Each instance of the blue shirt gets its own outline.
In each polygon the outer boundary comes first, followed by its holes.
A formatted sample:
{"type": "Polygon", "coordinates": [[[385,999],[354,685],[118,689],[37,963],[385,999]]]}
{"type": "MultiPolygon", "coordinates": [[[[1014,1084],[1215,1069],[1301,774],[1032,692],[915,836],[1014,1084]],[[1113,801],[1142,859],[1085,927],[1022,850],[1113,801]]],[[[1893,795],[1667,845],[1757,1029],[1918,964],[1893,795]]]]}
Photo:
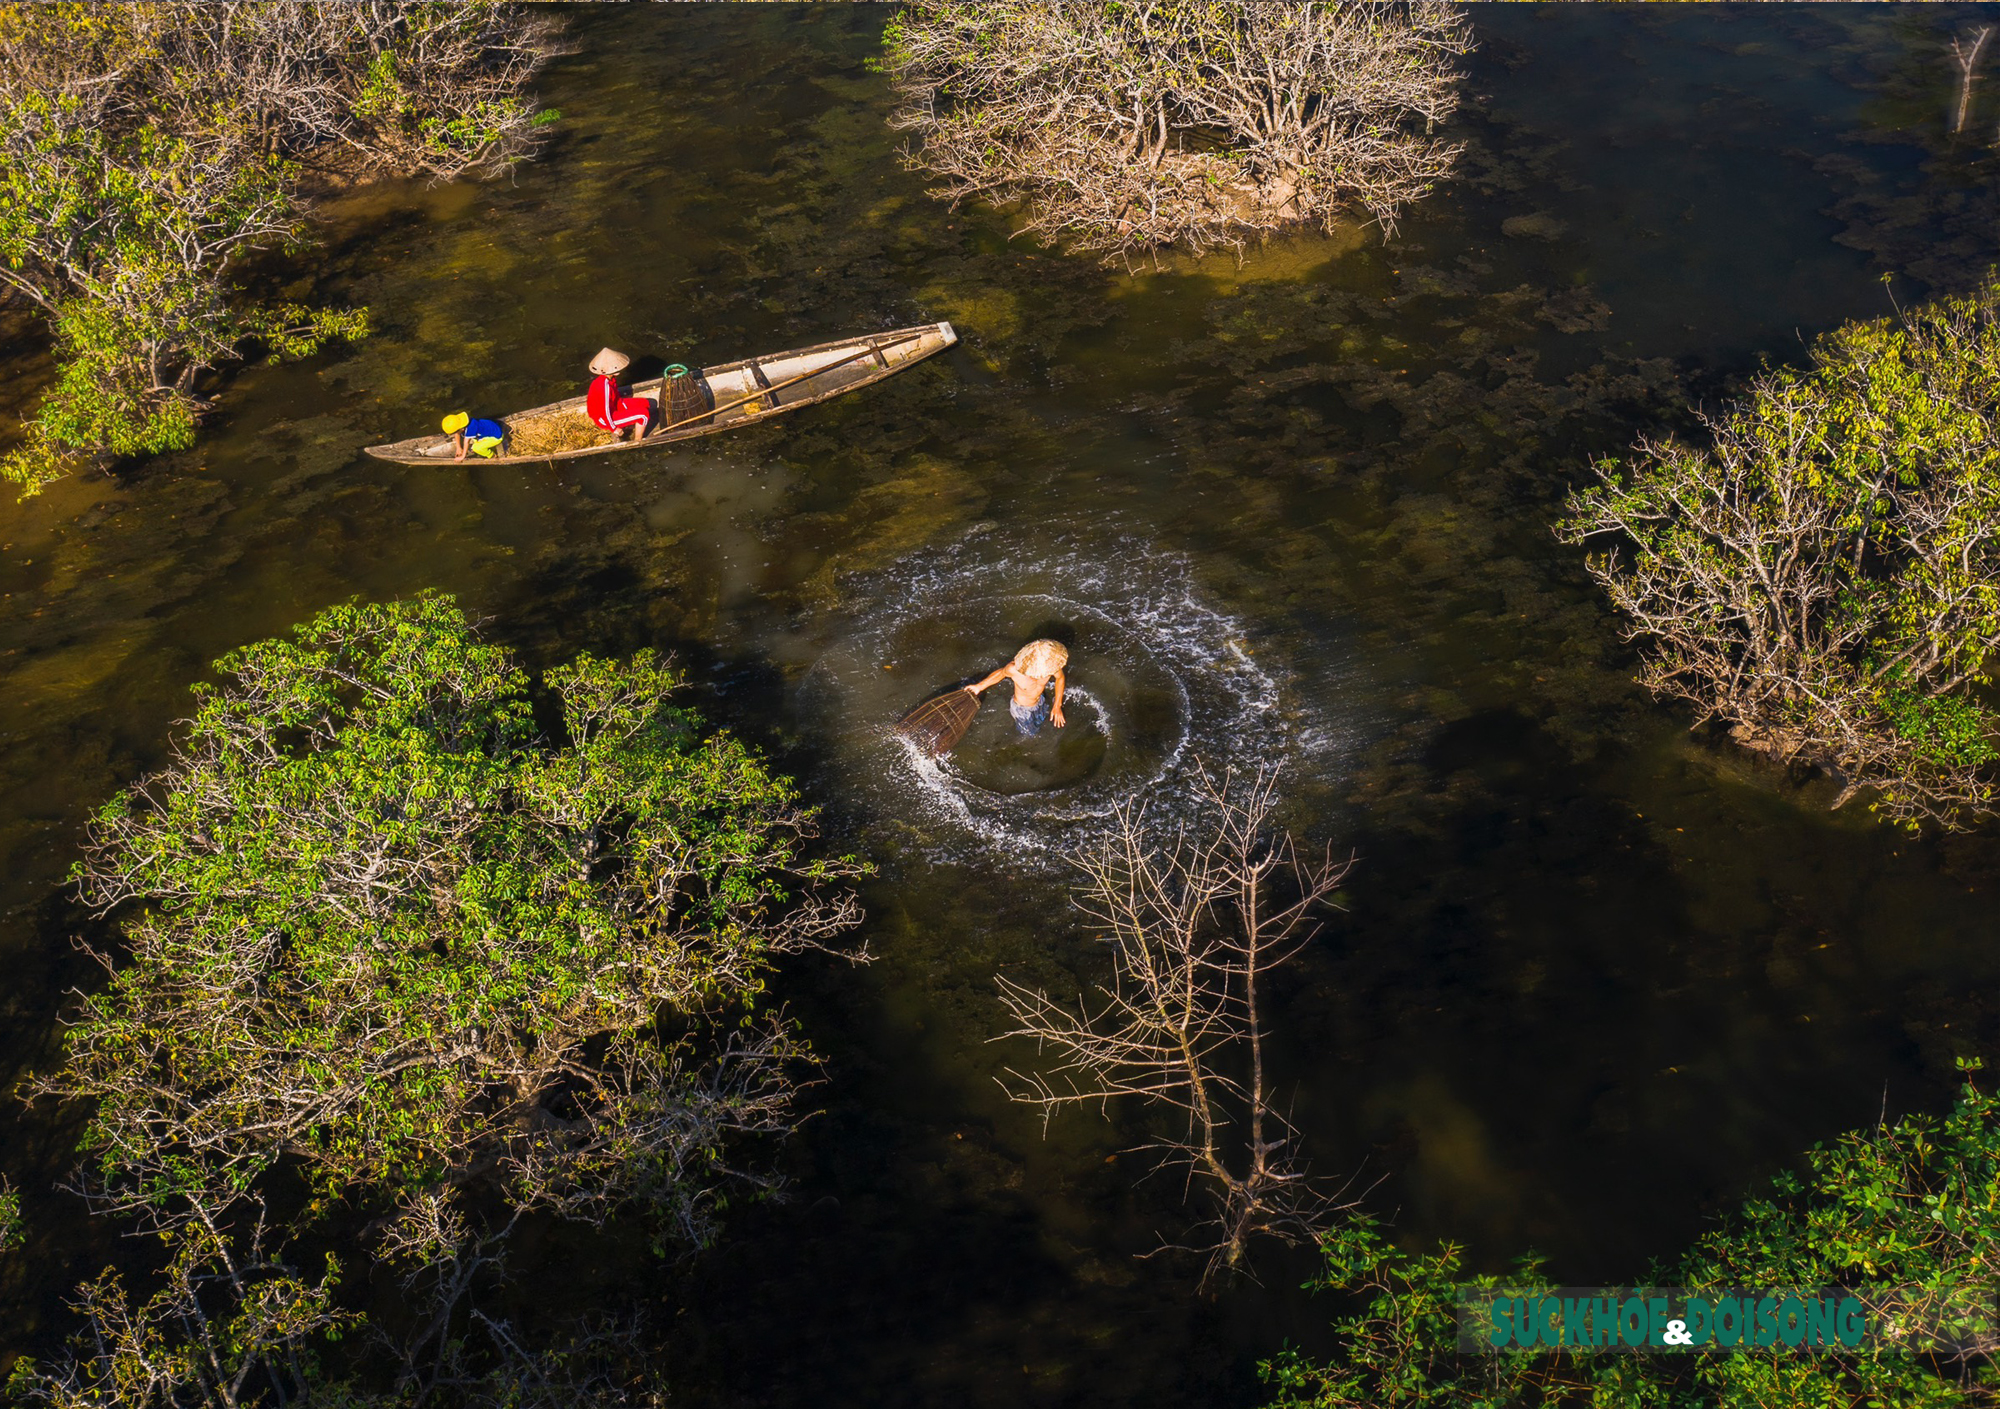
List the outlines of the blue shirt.
{"type": "Polygon", "coordinates": [[[500,423],[486,418],[476,418],[469,421],[463,432],[470,441],[485,438],[505,438],[506,428],[500,423]]]}

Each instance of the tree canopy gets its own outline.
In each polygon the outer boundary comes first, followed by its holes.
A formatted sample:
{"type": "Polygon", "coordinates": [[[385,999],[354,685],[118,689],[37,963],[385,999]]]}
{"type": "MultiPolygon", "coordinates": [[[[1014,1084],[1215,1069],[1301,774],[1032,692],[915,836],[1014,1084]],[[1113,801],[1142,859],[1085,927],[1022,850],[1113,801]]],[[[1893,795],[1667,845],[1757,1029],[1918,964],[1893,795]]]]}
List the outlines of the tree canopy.
{"type": "MultiPolygon", "coordinates": [[[[756,1193],[772,1183],[738,1157],[741,1139],[788,1133],[813,1057],[789,1024],[758,1002],[777,956],[832,944],[859,919],[852,858],[807,857],[814,817],[752,751],[671,702],[680,674],[650,651],[621,662],[584,655],[531,683],[509,651],[480,637],[447,596],[332,608],[295,632],[225,656],[167,766],[121,793],[97,814],[76,878],[88,903],[124,915],[125,956],[93,950],[111,976],[68,1027],[63,1065],[32,1083],[36,1096],[87,1102],[85,1192],[170,1233],[182,1253],[160,1314],[233,1288],[237,1298],[203,1324],[234,1324],[253,1269],[303,1327],[336,1325],[329,1280],[310,1281],[265,1245],[264,1198],[272,1177],[300,1176],[306,1220],[382,1209],[384,1252],[419,1276],[442,1265],[491,1268],[500,1253],[460,1192],[476,1185],[513,1217],[532,1209],[598,1224],[627,1206],[649,1216],[662,1237],[700,1246],[732,1190],[756,1193]]],[[[108,1283],[85,1299],[101,1321],[143,1320],[108,1283]]]]}
{"type": "Polygon", "coordinates": [[[1458,150],[1434,132],[1457,105],[1456,59],[1471,47],[1462,11],[1436,0],[1213,3],[1209,0],[911,0],[887,28],[882,62],[903,100],[892,121],[914,135],[911,162],[940,176],[942,196],[1024,204],[1026,231],[1113,259],[1169,245],[1237,247],[1262,232],[1305,223],[1326,226],[1359,209],[1386,227],[1449,170],[1458,150]]]}
{"type": "Polygon", "coordinates": [[[1852,1289],[1863,1300],[1879,1337],[1850,1350],[1760,1354],[1580,1354],[1560,1350],[1468,1355],[1457,1352],[1460,1292],[1554,1293],[1535,1258],[1524,1258],[1511,1276],[1473,1275],[1454,1245],[1423,1254],[1398,1249],[1369,1218],[1355,1218],[1322,1238],[1323,1267],[1312,1288],[1352,1298],[1353,1311],[1334,1320],[1340,1348],[1323,1359],[1289,1351],[1263,1365],[1264,1378],[1278,1390],[1273,1409],[1525,1409],[1531,1406],[1630,1406],[1634,1409],[1765,1409],[1774,1405],[1867,1405],[1970,1409],[2000,1400],[2000,1371],[1992,1364],[1994,1259],[2000,1227],[2000,1099],[1968,1082],[1947,1117],[1914,1115],[1811,1148],[1799,1170],[1786,1173],[1704,1234],[1685,1254],[1648,1274],[1654,1284],[1721,1293],[1745,1289],[1852,1289]]]}
{"type": "Polygon", "coordinates": [[[828,940],[855,920],[850,862],[800,859],[811,822],[790,786],[729,735],[699,736],[689,714],[667,702],[680,676],[650,652],[619,664],[585,655],[544,678],[564,736],[560,747],[537,739],[525,677],[505,649],[477,638],[448,598],[429,596],[390,606],[338,606],[283,640],[261,642],[224,658],[171,764],[102,808],[76,879],[94,907],[133,905],[128,958],[67,1033],[67,1062],[42,1090],[96,1103],[86,1142],[108,1189],[149,1204],[181,1191],[214,1200],[292,1157],[327,1197],[361,1185],[395,1196],[487,1175],[515,1199],[598,1216],[615,1191],[664,1203],[689,1235],[702,1232],[700,1184],[727,1128],[774,1126],[790,1090],[779,1071],[798,1049],[780,1025],[736,1033],[697,1075],[688,1037],[656,1035],[656,1018],[700,1019],[754,999],[774,956],[828,940]]]}
{"type": "Polygon", "coordinates": [[[1595,482],[1573,495],[1560,535],[1604,545],[1588,565],[1645,646],[1644,684],[1692,703],[1700,720],[1721,719],[1739,741],[1777,757],[1823,768],[1841,782],[1840,803],[1865,790],[1883,815],[1913,825],[1930,818],[1954,826],[1992,812],[1995,717],[1985,697],[1989,655],[2000,638],[2000,284],[1882,320],[1848,325],[1817,340],[1806,368],[1766,370],[1737,404],[1700,417],[1710,443],[1642,439],[1628,461],[1602,461],[1595,482]]]}
{"type": "Polygon", "coordinates": [[[307,355],[332,338],[364,335],[364,313],[251,299],[230,278],[245,255],[297,242],[304,229],[298,192],[309,170],[346,174],[423,173],[439,179],[502,166],[525,156],[543,119],[520,90],[553,49],[554,20],[516,16],[495,0],[467,4],[195,3],[191,0],[152,0],[131,5],[43,4],[0,10],[0,286],[45,314],[55,343],[58,371],[18,450],[0,460],[0,473],[30,492],[83,463],[188,447],[203,403],[196,379],[252,342],[274,357],[307,355]]]}

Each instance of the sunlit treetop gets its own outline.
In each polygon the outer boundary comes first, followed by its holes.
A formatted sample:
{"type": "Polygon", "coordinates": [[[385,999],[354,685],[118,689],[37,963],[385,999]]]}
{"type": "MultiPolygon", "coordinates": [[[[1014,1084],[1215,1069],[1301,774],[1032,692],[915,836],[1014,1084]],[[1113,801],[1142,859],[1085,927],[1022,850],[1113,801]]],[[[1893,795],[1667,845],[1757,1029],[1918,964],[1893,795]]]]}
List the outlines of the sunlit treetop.
{"type": "Polygon", "coordinates": [[[730,1174],[728,1136],[784,1130],[803,1049],[778,1017],[754,1018],[755,1001],[777,954],[831,943],[856,920],[852,860],[805,857],[813,822],[787,779],[671,701],[680,674],[648,651],[621,663],[584,655],[531,683],[510,652],[474,632],[448,598],[431,595],[395,605],[334,607],[286,639],[261,642],[223,658],[168,767],[122,793],[98,813],[77,879],[88,902],[124,914],[130,954],[68,1032],[65,1064],[38,1089],[96,1103],[85,1140],[104,1197],[170,1217],[179,1209],[222,1206],[280,1163],[299,1167],[320,1197],[401,1198],[479,1180],[514,1201],[593,1219],[636,1200],[688,1239],[707,1236],[710,1204],[730,1174]]]}

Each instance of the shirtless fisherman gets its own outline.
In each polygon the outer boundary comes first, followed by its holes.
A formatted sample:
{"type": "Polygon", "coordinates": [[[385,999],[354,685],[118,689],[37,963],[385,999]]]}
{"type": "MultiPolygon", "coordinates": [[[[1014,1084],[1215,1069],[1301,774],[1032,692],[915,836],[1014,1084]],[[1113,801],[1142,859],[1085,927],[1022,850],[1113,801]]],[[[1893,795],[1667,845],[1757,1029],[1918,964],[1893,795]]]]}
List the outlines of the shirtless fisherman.
{"type": "Polygon", "coordinates": [[[1022,735],[1033,738],[1045,722],[1051,722],[1058,728],[1064,727],[1063,701],[1066,685],[1067,648],[1051,639],[1038,639],[1025,645],[1008,664],[994,671],[978,683],[964,687],[976,697],[988,688],[1004,679],[1012,681],[1013,696],[1009,703],[1010,713],[1022,735]]]}

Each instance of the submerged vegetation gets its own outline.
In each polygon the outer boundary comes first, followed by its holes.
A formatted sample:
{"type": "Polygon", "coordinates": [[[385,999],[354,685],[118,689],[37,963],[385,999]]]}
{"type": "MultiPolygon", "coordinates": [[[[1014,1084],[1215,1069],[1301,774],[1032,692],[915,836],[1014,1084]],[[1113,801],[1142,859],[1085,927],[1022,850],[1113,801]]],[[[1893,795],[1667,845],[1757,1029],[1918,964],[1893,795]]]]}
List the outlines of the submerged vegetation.
{"type": "Polygon", "coordinates": [[[253,344],[273,358],[306,355],[333,338],[364,335],[366,313],[272,299],[242,286],[243,263],[254,253],[296,244],[304,233],[302,194],[310,184],[396,173],[448,178],[521,160],[545,118],[522,93],[527,79],[555,50],[556,22],[491,1],[414,4],[150,1],[133,5],[54,4],[7,7],[0,15],[0,288],[40,310],[56,346],[57,378],[26,427],[25,444],[0,460],[0,473],[29,493],[82,466],[188,447],[206,402],[196,391],[199,376],[253,344]]]}
{"type": "Polygon", "coordinates": [[[1646,647],[1645,684],[1656,693],[1689,701],[1701,720],[1720,719],[1739,742],[1777,758],[1822,768],[1842,785],[1836,806],[1865,791],[1882,814],[1911,826],[1929,819],[1956,827],[1993,812],[1996,718],[1985,696],[1991,652],[2000,641],[2000,284],[1974,295],[1944,299],[1897,318],[1847,326],[1818,340],[1805,370],[1767,370],[1738,405],[1700,417],[1710,444],[1642,439],[1629,462],[1601,462],[1597,482],[1573,496],[1561,535],[1605,545],[1589,566],[1646,647]]]}
{"type": "Polygon", "coordinates": [[[940,178],[942,196],[1025,206],[1025,232],[1112,260],[1169,246],[1237,248],[1268,231],[1308,225],[1328,229],[1359,210],[1386,228],[1449,171],[1459,149],[1435,133],[1458,104],[1457,59],[1471,47],[1464,13],[1440,0],[1262,0],[1226,5],[1187,0],[1102,4],[1087,0],[912,0],[887,27],[882,62],[903,101],[891,122],[914,135],[910,161],[940,178]]]}
{"type": "Polygon", "coordinates": [[[112,978],[68,1027],[63,1066],[31,1084],[38,1098],[89,1103],[79,1186],[95,1207],[160,1232],[174,1250],[166,1289],[136,1306],[112,1272],[84,1289],[78,1357],[16,1374],[31,1395],[67,1405],[140,1373],[149,1349],[181,1345],[159,1402],[242,1403],[240,1377],[298,1386],[309,1378],[297,1358],[320,1336],[360,1319],[339,1303],[340,1268],[309,1278],[287,1256],[266,1204],[276,1194],[303,1227],[358,1217],[417,1300],[413,1337],[400,1345],[399,1393],[430,1383],[484,1314],[469,1299],[497,1270],[508,1229],[532,1212],[595,1225],[632,1208],[667,1242],[700,1247],[726,1201],[772,1186],[735,1154],[745,1138],[784,1136],[815,1061],[785,1018],[758,1003],[776,956],[833,945],[857,920],[853,860],[805,858],[813,815],[748,749],[670,702],[680,675],[646,651],[623,663],[582,656],[543,678],[541,704],[560,741],[540,738],[528,679],[506,650],[481,639],[447,597],[429,596],[395,605],[335,607],[296,632],[226,656],[171,764],[102,809],[76,877],[91,905],[121,914],[129,957],[95,953],[112,978]]]}

